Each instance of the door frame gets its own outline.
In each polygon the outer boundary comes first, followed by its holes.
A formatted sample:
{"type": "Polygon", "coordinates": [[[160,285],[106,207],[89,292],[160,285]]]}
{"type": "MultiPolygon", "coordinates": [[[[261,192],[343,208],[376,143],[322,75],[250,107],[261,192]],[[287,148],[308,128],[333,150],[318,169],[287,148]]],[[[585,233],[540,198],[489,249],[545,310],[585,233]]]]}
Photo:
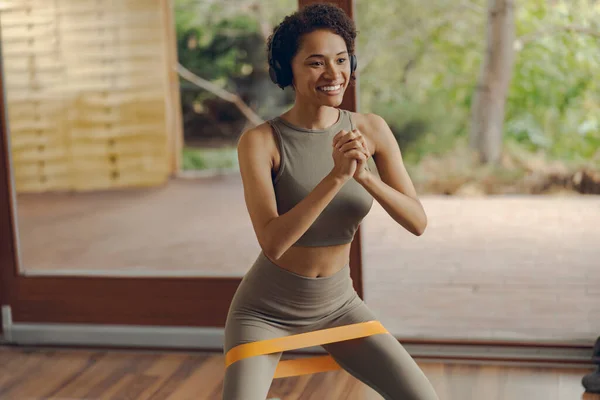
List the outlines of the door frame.
{"type": "MultiPolygon", "coordinates": [[[[4,80],[4,72],[0,76],[0,129],[0,305],[4,306],[5,315],[14,324],[42,323],[53,324],[105,324],[109,325],[223,327],[230,302],[241,279],[228,277],[147,277],[26,276],[19,273],[19,263],[16,206],[16,195],[12,178],[10,150],[9,123],[7,119],[4,80]]],[[[363,296],[362,272],[359,230],[351,247],[350,267],[356,290],[363,296]]],[[[356,111],[356,87],[349,86],[342,107],[352,111],[356,111]]],[[[353,16],[353,0],[337,0],[336,3],[353,16]]],[[[300,7],[313,1],[299,0],[300,7]]],[[[174,149],[178,151],[180,146],[176,145],[174,149]]],[[[182,119],[174,117],[177,122],[182,119]]]]}

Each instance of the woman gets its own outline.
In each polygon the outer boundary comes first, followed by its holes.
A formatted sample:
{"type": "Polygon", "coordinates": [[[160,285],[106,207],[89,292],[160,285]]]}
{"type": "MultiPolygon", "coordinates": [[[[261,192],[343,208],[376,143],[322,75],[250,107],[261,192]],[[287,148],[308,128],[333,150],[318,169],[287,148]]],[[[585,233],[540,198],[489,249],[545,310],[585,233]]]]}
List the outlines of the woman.
{"type": "MultiPolygon", "coordinates": [[[[353,57],[356,32],[352,20],[338,7],[321,3],[308,6],[285,18],[268,41],[272,79],[282,88],[291,85],[295,92],[295,103],[291,109],[275,119],[243,133],[238,144],[238,154],[247,208],[262,251],[243,279],[230,306],[225,329],[225,352],[240,344],[377,319],[354,291],[349,268],[349,249],[356,230],[375,198],[394,220],[416,235],[422,234],[426,225],[426,216],[403,164],[398,145],[385,121],[377,115],[353,113],[338,109],[345,90],[351,82],[356,63],[353,57]],[[373,175],[367,168],[367,158],[373,156],[381,178],[373,175]]],[[[429,382],[417,365],[395,338],[387,333],[323,346],[345,370],[389,399],[416,400],[433,400],[437,397],[429,382]]],[[[223,399],[263,400],[267,395],[281,353],[241,359],[226,369],[223,399]]]]}

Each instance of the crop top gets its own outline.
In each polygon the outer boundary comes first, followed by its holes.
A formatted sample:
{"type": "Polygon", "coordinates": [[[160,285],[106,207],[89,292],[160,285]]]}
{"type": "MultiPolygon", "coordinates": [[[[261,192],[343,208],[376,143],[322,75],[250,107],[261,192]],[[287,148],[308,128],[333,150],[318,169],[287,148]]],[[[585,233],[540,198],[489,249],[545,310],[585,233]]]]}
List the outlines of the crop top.
{"type": "MultiPolygon", "coordinates": [[[[280,215],[290,210],[310,193],[314,188],[334,167],[332,142],[335,135],[342,129],[349,131],[354,129],[350,112],[340,109],[339,117],[336,123],[324,130],[307,129],[295,126],[279,117],[268,121],[274,131],[281,160],[279,168],[273,179],[277,208],[280,215]]],[[[356,180],[350,179],[343,186],[310,227],[294,245],[311,247],[336,245],[349,243],[353,240],[355,233],[364,217],[369,213],[374,199],[356,180]]]]}

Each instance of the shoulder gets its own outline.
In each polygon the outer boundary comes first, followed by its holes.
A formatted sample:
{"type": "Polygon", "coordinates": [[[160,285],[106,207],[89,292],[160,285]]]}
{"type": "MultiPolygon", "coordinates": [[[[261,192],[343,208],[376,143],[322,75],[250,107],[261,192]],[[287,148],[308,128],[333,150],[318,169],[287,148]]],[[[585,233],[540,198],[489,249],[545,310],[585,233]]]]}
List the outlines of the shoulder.
{"type": "Polygon", "coordinates": [[[368,139],[372,142],[375,148],[384,148],[396,140],[388,124],[384,118],[374,113],[360,113],[350,112],[351,116],[357,129],[368,139]]]}
{"type": "Polygon", "coordinates": [[[254,148],[264,148],[269,146],[270,144],[274,144],[273,132],[271,126],[268,122],[264,122],[264,123],[249,129],[243,132],[240,136],[238,140],[238,146],[237,144],[238,151],[242,150],[246,150],[254,148]]]}
{"type": "Polygon", "coordinates": [[[377,114],[373,113],[364,113],[350,112],[352,118],[359,130],[361,129],[369,131],[373,129],[383,129],[381,128],[390,129],[387,123],[382,117],[377,114]]]}

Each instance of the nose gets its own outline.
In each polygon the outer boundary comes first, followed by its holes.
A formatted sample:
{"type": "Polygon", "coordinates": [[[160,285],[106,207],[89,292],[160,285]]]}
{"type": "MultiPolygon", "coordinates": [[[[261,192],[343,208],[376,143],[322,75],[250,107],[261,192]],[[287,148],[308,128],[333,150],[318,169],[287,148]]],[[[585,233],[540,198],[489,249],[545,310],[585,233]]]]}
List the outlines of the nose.
{"type": "Polygon", "coordinates": [[[326,70],[324,75],[328,78],[327,79],[335,80],[339,77],[341,76],[341,70],[342,66],[338,65],[334,62],[329,62],[325,65],[327,65],[326,70]]]}

